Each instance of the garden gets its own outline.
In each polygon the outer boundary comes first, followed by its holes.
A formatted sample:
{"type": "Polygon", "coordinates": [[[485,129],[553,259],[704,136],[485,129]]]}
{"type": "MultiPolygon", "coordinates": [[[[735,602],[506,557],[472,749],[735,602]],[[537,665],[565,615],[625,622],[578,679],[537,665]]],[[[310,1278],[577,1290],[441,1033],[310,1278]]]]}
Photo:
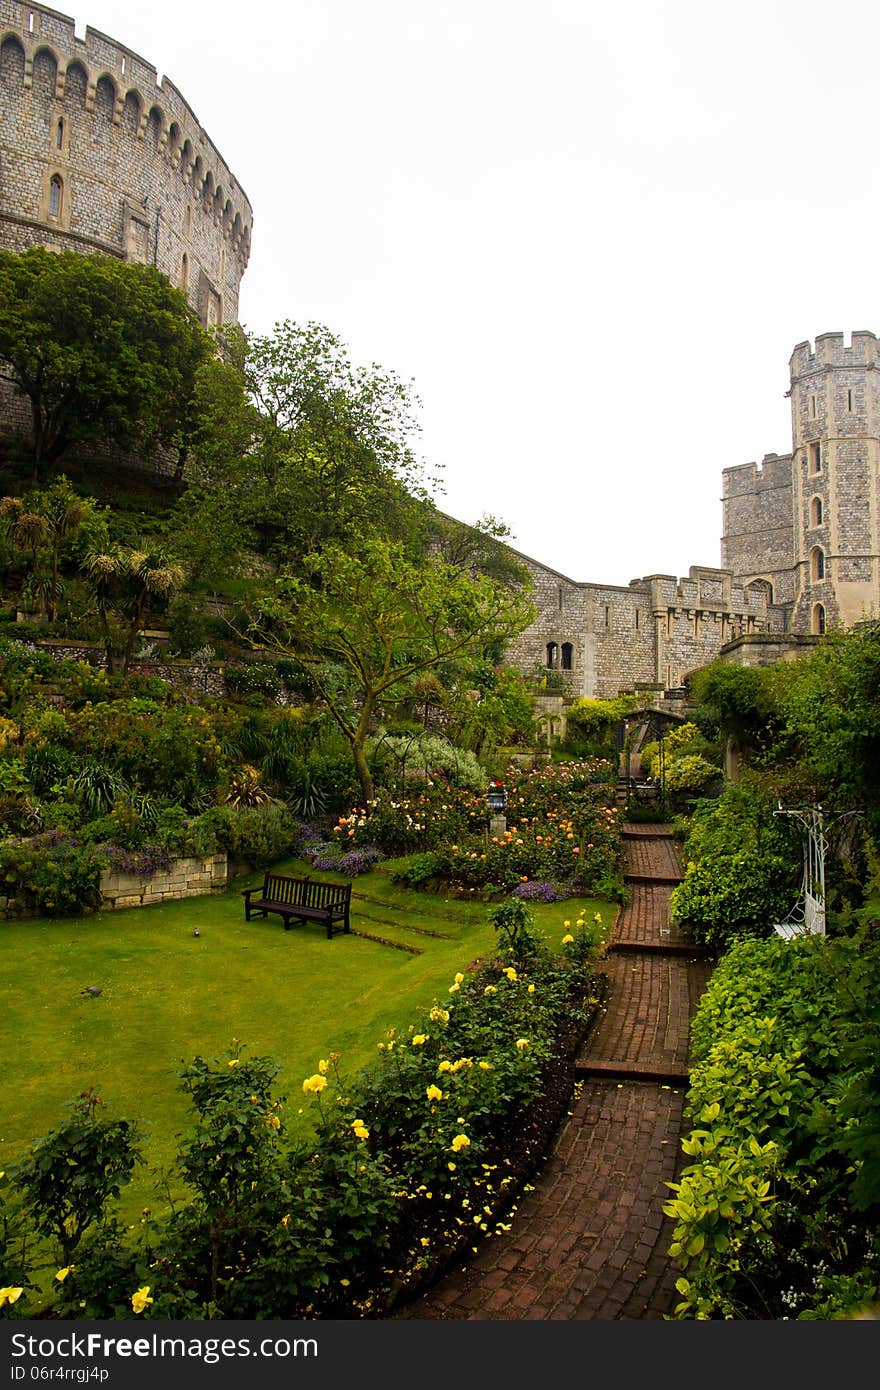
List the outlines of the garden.
{"type": "MultiPolygon", "coordinates": [[[[534,618],[529,578],[495,517],[464,527],[437,511],[414,443],[416,398],[395,373],[353,366],[342,343],[320,325],[283,323],[266,339],[227,329],[209,341],[176,291],[163,286],[162,335],[172,334],[175,361],[134,382],[93,336],[77,392],[68,390],[84,349],[71,303],[103,312],[104,262],[38,252],[0,258],[9,303],[3,357],[27,396],[33,344],[43,350],[35,434],[0,456],[0,918],[9,1001],[0,1029],[9,1082],[0,1105],[0,1318],[383,1317],[443,1269],[507,1228],[570,1098],[573,1051],[601,1003],[601,947],[623,895],[612,731],[632,708],[632,697],[571,703],[568,746],[537,759],[531,679],[503,663],[510,643],[534,618]],[[321,930],[244,920],[240,895],[269,865],[353,882],[353,932],[327,940],[321,930]],[[184,856],[226,856],[228,891],[129,911],[102,912],[101,878],[110,868],[152,884],[184,856]],[[136,450],[147,440],[171,450],[173,477],[102,466],[89,445],[136,450]],[[504,820],[489,821],[489,783],[504,820]],[[75,643],[91,660],[57,659],[75,643]]],[[[880,917],[880,642],[875,622],[823,638],[809,658],[756,670],[715,663],[691,678],[689,722],[641,750],[641,776],[659,783],[661,798],[626,807],[630,819],[673,815],[687,868],[670,906],[679,929],[720,961],[695,1021],[684,1169],[668,1200],[682,1319],[846,1318],[878,1303],[878,921],[880,917]],[[773,935],[798,893],[799,841],[782,808],[822,805],[828,830],[828,938],[792,944],[773,935]]],[[[119,319],[139,344],[158,331],[137,267],[115,265],[119,319]]]]}
{"type": "Polygon", "coordinates": [[[6,642],[2,654],[4,816],[7,834],[0,848],[5,944],[15,983],[1,1031],[16,1074],[0,1119],[3,1316],[124,1317],[381,1316],[449,1263],[504,1227],[569,1100],[573,1051],[600,1002],[596,963],[623,887],[612,766],[602,759],[504,769],[505,829],[490,835],[484,768],[442,735],[377,735],[370,746],[376,791],[369,806],[356,805],[350,757],[310,708],[275,705],[266,694],[192,703],[153,676],[53,661],[31,644],[6,642]],[[354,882],[353,932],[328,940],[318,927],[283,931],[273,918],[245,922],[240,893],[268,866],[354,882]],[[101,912],[100,873],[111,865],[149,881],[178,854],[226,852],[234,875],[227,892],[130,911],[101,912]]]}

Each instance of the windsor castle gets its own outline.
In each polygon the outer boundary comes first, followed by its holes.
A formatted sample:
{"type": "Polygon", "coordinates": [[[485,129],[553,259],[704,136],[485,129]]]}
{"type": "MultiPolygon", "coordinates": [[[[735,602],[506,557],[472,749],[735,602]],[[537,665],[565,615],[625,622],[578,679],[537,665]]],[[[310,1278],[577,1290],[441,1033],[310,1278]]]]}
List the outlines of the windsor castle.
{"type": "MultiPolygon", "coordinates": [[[[720,568],[693,566],[685,578],[660,573],[635,579],[626,587],[578,582],[529,557],[520,556],[532,574],[539,617],[509,649],[509,660],[522,668],[552,671],[554,684],[570,696],[609,698],[622,690],[642,690],[656,702],[675,704],[686,674],[717,657],[756,665],[786,657],[828,629],[880,616],[880,342],[872,332],[826,333],[796,346],[790,358],[791,452],[724,470],[720,568]]],[[[0,249],[18,251],[37,245],[154,264],[184,291],[205,326],[237,320],[239,287],[250,256],[252,211],[246,195],[179,90],[127,46],[88,27],[79,39],[72,19],[40,5],[0,0],[0,249]]],[[[21,401],[0,391],[0,438],[27,428],[29,417],[21,401]]]]}

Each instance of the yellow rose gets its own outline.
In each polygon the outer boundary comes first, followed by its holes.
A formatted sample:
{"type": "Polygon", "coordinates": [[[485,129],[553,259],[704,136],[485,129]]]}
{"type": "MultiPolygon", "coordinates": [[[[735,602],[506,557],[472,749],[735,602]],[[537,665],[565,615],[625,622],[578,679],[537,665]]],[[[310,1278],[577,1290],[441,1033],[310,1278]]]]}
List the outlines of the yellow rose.
{"type": "Polygon", "coordinates": [[[442,1090],[434,1084],[430,1084],[426,1089],[427,1098],[432,1101],[438,1101],[442,1100],[443,1096],[442,1090]]]}
{"type": "Polygon", "coordinates": [[[0,1289],[0,1309],[7,1304],[11,1305],[19,1299],[23,1291],[22,1287],[7,1286],[0,1289]]]}
{"type": "Polygon", "coordinates": [[[423,1045],[427,1040],[427,1035],[421,1034],[415,1034],[412,1039],[412,1045],[417,1046],[423,1045]]]}
{"type": "Polygon", "coordinates": [[[459,1152],[470,1144],[469,1138],[464,1134],[458,1134],[453,1139],[451,1147],[454,1152],[459,1152]]]}
{"type": "Polygon", "coordinates": [[[574,941],[574,937],[568,932],[562,939],[561,944],[565,945],[568,944],[572,944],[574,941]]]}
{"type": "Polygon", "coordinates": [[[317,1073],[306,1079],[302,1084],[303,1094],[319,1094],[326,1087],[327,1083],[326,1077],[317,1073]]]}
{"type": "Polygon", "coordinates": [[[153,1303],[153,1298],[149,1296],[149,1290],[150,1286],[143,1286],[134,1293],[131,1298],[131,1305],[134,1313],[139,1314],[143,1312],[147,1306],[153,1303]]]}
{"type": "Polygon", "coordinates": [[[517,1049],[522,1050],[529,1046],[529,1039],[521,1038],[516,1041],[516,1045],[517,1049]]]}
{"type": "Polygon", "coordinates": [[[55,1276],[56,1281],[63,1283],[70,1273],[74,1266],[70,1265],[58,1270],[55,1276]]]}

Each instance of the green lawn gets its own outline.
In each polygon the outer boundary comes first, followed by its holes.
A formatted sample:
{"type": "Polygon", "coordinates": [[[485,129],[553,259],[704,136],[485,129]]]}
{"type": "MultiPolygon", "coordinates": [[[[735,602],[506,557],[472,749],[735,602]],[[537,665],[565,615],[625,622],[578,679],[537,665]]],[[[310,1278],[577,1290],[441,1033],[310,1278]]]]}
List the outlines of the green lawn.
{"type": "MultiPolygon", "coordinates": [[[[111,1114],[137,1119],[144,1133],[146,1161],[126,1194],[125,1211],[158,1204],[155,1173],[173,1161],[180,1132],[189,1127],[193,1115],[177,1084],[180,1065],[197,1055],[214,1056],[239,1038],[250,1054],[272,1055],[281,1065],[278,1088],[289,1097],[288,1123],[304,1125],[301,1083],[331,1051],[340,1053],[343,1070],[352,1073],[372,1058],[388,1027],[414,1023],[420,1008],[445,995],[455,973],[495,948],[485,903],[439,898],[398,888],[378,870],[354,881],[352,933],[327,940],[324,928],[314,923],[285,932],[277,915],[245,923],[240,888],[261,881],[261,874],[236,882],[227,893],[144,908],[72,918],[11,922],[0,925],[4,985],[0,1032],[6,1084],[0,1096],[0,1170],[63,1117],[66,1105],[88,1086],[97,1089],[111,1114]],[[80,993],[89,984],[102,988],[99,998],[80,993]],[[419,954],[395,948],[391,942],[414,948],[419,954]]],[[[599,910],[610,927],[615,905],[580,899],[535,908],[537,927],[550,943],[558,944],[564,920],[599,910]]],[[[304,865],[288,863],[279,868],[302,872],[304,865]]]]}

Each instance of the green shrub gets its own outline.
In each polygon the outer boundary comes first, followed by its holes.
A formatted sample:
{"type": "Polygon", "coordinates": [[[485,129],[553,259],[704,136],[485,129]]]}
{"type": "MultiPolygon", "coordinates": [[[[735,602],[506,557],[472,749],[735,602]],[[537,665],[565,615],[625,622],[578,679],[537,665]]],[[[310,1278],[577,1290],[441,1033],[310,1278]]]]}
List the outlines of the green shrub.
{"type": "Polygon", "coordinates": [[[105,863],[103,857],[90,846],[80,845],[76,840],[59,837],[52,833],[22,843],[10,842],[0,844],[0,892],[9,899],[14,899],[17,910],[25,914],[72,915],[97,908],[100,903],[100,875],[105,863]]]}
{"type": "Polygon", "coordinates": [[[880,987],[880,950],[865,938],[774,939],[733,943],[718,965],[698,1007],[691,1035],[691,1081],[685,1114],[694,1127],[682,1146],[691,1160],[665,1209],[676,1223],[671,1254],[681,1267],[679,1317],[776,1319],[850,1315],[877,1296],[876,1260],[880,1250],[877,1201],[863,1202],[865,1192],[880,1190],[876,1115],[860,1091],[866,1059],[876,1057],[880,1026],[876,1001],[880,987]]]}
{"type": "Polygon", "coordinates": [[[245,860],[255,868],[266,868],[291,854],[297,842],[298,834],[297,822],[288,808],[271,803],[232,811],[226,823],[228,838],[225,848],[236,857],[245,860]]]}

